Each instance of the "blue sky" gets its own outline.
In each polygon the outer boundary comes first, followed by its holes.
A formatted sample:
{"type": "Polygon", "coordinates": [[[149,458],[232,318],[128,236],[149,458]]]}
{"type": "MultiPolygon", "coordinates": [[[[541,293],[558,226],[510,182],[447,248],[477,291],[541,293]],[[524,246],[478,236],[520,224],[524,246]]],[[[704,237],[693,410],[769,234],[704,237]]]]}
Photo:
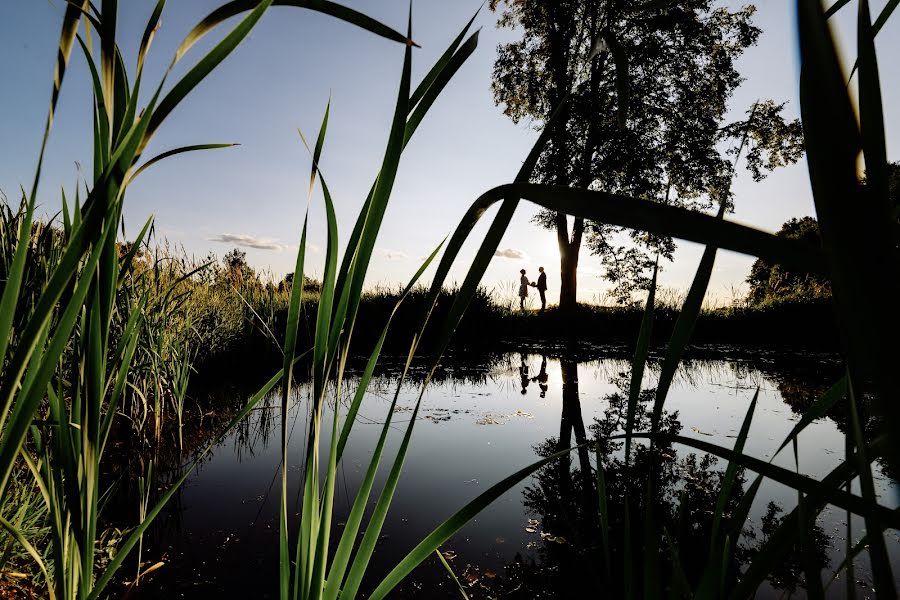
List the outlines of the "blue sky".
{"type": "MultiPolygon", "coordinates": [[[[246,42],[181,105],[160,130],[146,156],[180,145],[214,142],[239,142],[238,148],[191,154],[165,162],[137,178],[126,199],[126,227],[135,233],[151,213],[156,216],[157,235],[199,257],[211,251],[219,255],[242,243],[252,265],[281,276],[291,269],[306,203],[309,159],[296,130],[314,134],[330,96],[332,110],[322,167],[336,203],[341,232],[345,239],[378,168],[384,148],[403,57],[403,47],[317,13],[276,6],[268,12],[246,42]]],[[[495,28],[496,15],[483,9],[476,23],[482,28],[479,47],[438,100],[405,153],[368,283],[394,286],[414,273],[421,259],[453,228],[472,201],[483,191],[511,180],[537,135],[528,124],[513,125],[492,102],[490,78],[497,45],[514,38],[516,33],[495,28]]],[[[5,19],[0,20],[0,140],[0,188],[15,201],[19,187],[30,185],[46,112],[62,10],[62,1],[7,0],[5,19]]],[[[759,43],[742,57],[739,67],[746,80],[732,101],[735,117],[760,97],[788,102],[788,115],[797,116],[797,66],[793,3],[787,0],[757,0],[756,24],[764,30],[759,43]]],[[[78,176],[77,164],[90,165],[91,135],[89,75],[78,50],[67,76],[45,166],[40,198],[44,212],[58,211],[61,185],[71,194],[78,176]]],[[[728,218],[773,231],[789,217],[814,213],[804,161],[756,183],[743,174],[736,182],[736,212],[728,218]]],[[[496,258],[485,276],[485,285],[504,291],[522,267],[533,273],[543,264],[550,275],[550,300],[556,299],[558,266],[555,236],[528,223],[535,209],[523,203],[501,246],[522,258],[496,258]]],[[[413,0],[413,36],[422,47],[414,53],[414,80],[427,70],[478,7],[481,0],[413,0]]],[[[222,0],[169,1],[149,59],[145,81],[157,81],[184,34],[222,0]]],[[[900,55],[900,26],[895,18],[881,31],[879,42],[890,157],[896,161],[900,85],[887,57],[900,55]]],[[[740,289],[753,259],[720,251],[710,287],[710,300],[722,303],[740,289]]],[[[120,3],[120,42],[127,61],[133,64],[140,35],[155,2],[132,0],[120,3]]],[[[687,289],[702,249],[685,241],[659,279],[664,286],[687,289]]],[[[407,0],[349,1],[344,2],[400,30],[406,26],[407,0]]],[[[580,263],[579,299],[590,302],[604,296],[599,260],[584,253],[580,263]]],[[[856,1],[836,21],[847,57],[854,57],[856,1]]],[[[324,246],[324,220],[320,203],[313,202],[309,239],[319,247],[324,246]]],[[[226,30],[221,29],[191,51],[175,75],[182,72],[226,30]]],[[[475,248],[465,248],[452,275],[460,280],[475,248]]],[[[321,271],[321,251],[310,254],[313,271],[321,271]]],[[[874,0],[873,14],[881,9],[884,0],[874,0]]]]}

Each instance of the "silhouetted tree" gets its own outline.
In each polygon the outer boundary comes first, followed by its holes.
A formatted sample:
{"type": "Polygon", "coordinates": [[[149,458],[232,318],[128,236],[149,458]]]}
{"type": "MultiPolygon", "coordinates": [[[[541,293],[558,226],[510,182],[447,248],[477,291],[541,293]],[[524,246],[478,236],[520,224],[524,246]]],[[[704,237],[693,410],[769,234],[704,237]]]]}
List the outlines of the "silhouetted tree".
{"type": "MultiPolygon", "coordinates": [[[[714,0],[689,0],[646,11],[633,9],[636,3],[619,0],[491,0],[491,9],[500,10],[499,25],[522,31],[522,39],[499,46],[492,87],[495,101],[514,122],[525,120],[543,126],[568,93],[569,99],[533,177],[538,182],[597,189],[701,210],[728,199],[736,141],[747,132],[749,145],[744,156],[754,177],[761,178],[766,170],[797,161],[802,152],[800,122],[783,120],[783,104],[760,102],[750,118],[736,123],[723,123],[729,98],[742,80],[734,65],[740,54],[757,41],[760,30],[752,25],[753,6],[738,9],[714,8],[714,0]],[[732,149],[720,151],[732,141],[732,149]]],[[[571,229],[565,214],[542,210],[533,221],[556,232],[560,254],[560,309],[571,309],[576,303],[578,258],[583,239],[603,261],[606,278],[616,284],[616,295],[623,300],[629,298],[632,290],[649,282],[647,276],[652,265],[651,254],[659,253],[670,259],[674,248],[673,240],[638,232],[623,233],[621,228],[575,219],[571,229]]]]}
{"type": "MultiPolygon", "coordinates": [[[[746,280],[750,287],[747,299],[755,305],[766,301],[787,299],[808,300],[831,297],[831,289],[829,279],[823,275],[793,271],[779,264],[773,264],[758,258],[752,265],[750,274],[746,280]]],[[[783,237],[801,240],[817,246],[821,243],[817,219],[806,216],[801,218],[793,218],[783,224],[777,235],[783,237]]]]}

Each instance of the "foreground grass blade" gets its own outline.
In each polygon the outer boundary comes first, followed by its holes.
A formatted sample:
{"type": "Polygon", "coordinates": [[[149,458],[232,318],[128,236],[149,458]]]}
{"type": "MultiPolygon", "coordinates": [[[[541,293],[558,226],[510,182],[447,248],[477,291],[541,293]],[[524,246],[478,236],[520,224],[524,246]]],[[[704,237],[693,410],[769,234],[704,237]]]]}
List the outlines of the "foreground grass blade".
{"type": "Polygon", "coordinates": [[[570,452],[594,442],[592,441],[555,453],[516,472],[489,488],[441,524],[409,553],[384,579],[373,592],[369,598],[371,600],[382,600],[409,574],[477,514],[501,495],[526,478],[553,461],[566,456],[570,452]]]}
{"type": "Polygon", "coordinates": [[[261,0],[251,4],[256,7],[220,42],[212,49],[163,97],[155,111],[151,115],[146,138],[151,137],[169,114],[208,74],[226,58],[249,33],[272,3],[274,0],[261,0]]]}
{"type": "MultiPolygon", "coordinates": [[[[691,337],[705,297],[718,249],[715,244],[708,244],[704,251],[688,293],[683,303],[670,338],[658,381],[651,420],[651,430],[657,432],[668,391],[691,337]]],[[[727,202],[723,200],[720,205],[716,220],[722,224],[727,202]]]]}
{"type": "MultiPolygon", "coordinates": [[[[887,422],[900,422],[900,404],[893,401],[896,394],[895,367],[900,361],[900,352],[895,341],[900,337],[900,317],[894,304],[900,294],[900,267],[895,256],[895,240],[885,198],[867,198],[859,182],[857,168],[862,142],[853,105],[848,96],[834,42],[817,0],[798,0],[798,19],[801,55],[801,113],[809,173],[823,245],[829,249],[827,256],[841,340],[853,380],[857,382],[871,381],[875,408],[887,422]]],[[[892,438],[892,460],[900,456],[900,435],[892,438]]],[[[874,65],[866,65],[869,78],[874,65]]]]}
{"type": "MultiPolygon", "coordinates": [[[[290,6],[318,11],[332,16],[383,37],[393,41],[405,44],[411,42],[407,37],[364,14],[339,4],[323,0],[275,0],[274,6],[290,6]]],[[[217,8],[193,28],[180,45],[176,53],[176,61],[180,59],[189,49],[214,28],[226,20],[239,14],[253,9],[259,4],[254,0],[234,0],[217,8]]]]}
{"type": "Polygon", "coordinates": [[[240,145],[236,143],[215,143],[213,144],[205,144],[191,145],[177,148],[166,151],[149,159],[134,171],[129,178],[129,183],[135,179],[139,174],[154,164],[169,157],[184,153],[203,150],[228,148],[240,145]]]}
{"type": "MultiPolygon", "coordinates": [[[[123,543],[98,580],[87,600],[96,600],[102,593],[133,548],[172,497],[177,493],[181,486],[194,470],[230,431],[253,410],[253,409],[281,380],[284,373],[280,370],[257,391],[247,402],[244,406],[184,470],[183,474],[176,480],[147,513],[146,518],[133,529],[123,543]]],[[[296,358],[295,363],[305,356],[305,352],[296,358]]]]}
{"type": "Polygon", "coordinates": [[[439,549],[435,549],[435,553],[441,563],[451,578],[451,579],[456,585],[461,597],[465,600],[469,600],[469,598],[465,591],[465,590],[453,571],[451,567],[442,554],[439,549]]]}
{"type": "Polygon", "coordinates": [[[657,277],[658,271],[658,260],[657,258],[651,281],[632,363],[632,369],[626,417],[625,460],[626,467],[629,463],[632,439],[631,434],[634,429],[634,422],[636,409],[639,399],[648,352],[654,316],[654,309],[657,277]]]}

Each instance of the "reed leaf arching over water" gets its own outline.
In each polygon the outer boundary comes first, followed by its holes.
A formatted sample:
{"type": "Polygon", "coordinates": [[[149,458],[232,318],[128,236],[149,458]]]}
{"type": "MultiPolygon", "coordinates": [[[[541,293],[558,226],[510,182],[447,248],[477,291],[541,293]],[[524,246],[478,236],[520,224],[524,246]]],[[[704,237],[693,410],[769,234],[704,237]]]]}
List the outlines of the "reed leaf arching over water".
{"type": "MultiPolygon", "coordinates": [[[[0,223],[5,279],[0,305],[0,513],[12,515],[14,492],[34,487],[45,514],[44,549],[28,538],[38,535],[21,514],[0,526],[34,563],[49,598],[101,598],[151,523],[208,451],[270,391],[281,385],[282,445],[279,514],[279,592],[282,599],[353,599],[371,584],[364,579],[397,488],[423,396],[521,200],[570,214],[703,243],[708,247],[670,341],[648,431],[638,430],[635,416],[654,315],[655,275],[651,286],[633,360],[625,433],[559,450],[497,482],[433,530],[376,586],[369,598],[383,598],[492,501],[539,470],[577,450],[596,449],[595,480],[605,571],[628,595],[751,598],[791,547],[807,545],[814,517],[830,504],[865,518],[865,543],[879,597],[897,596],[883,531],[900,527],[899,513],[879,504],[872,484],[871,462],[900,457],[900,434],[888,428],[870,442],[863,434],[867,405],[886,425],[899,420],[894,367],[900,360],[898,224],[888,202],[884,122],[874,38],[898,3],[888,2],[873,26],[866,0],[858,2],[858,99],[850,96],[826,19],[849,2],[836,2],[826,14],[818,0],[797,0],[802,119],[812,188],[822,233],[821,248],[783,238],[712,216],[598,191],[530,184],[533,171],[566,104],[559,105],[512,183],[489,190],[474,202],[455,232],[429,255],[398,297],[398,307],[443,248],[418,330],[408,332],[408,357],[342,533],[332,531],[335,488],[340,463],[397,307],[383,324],[346,413],[324,420],[326,402],[340,397],[365,279],[406,145],[441,92],[478,45],[472,17],[415,89],[412,84],[412,13],[405,35],[335,2],[234,0],[219,7],[187,34],[171,64],[182,61],[200,38],[230,17],[241,16],[230,32],[164,93],[171,65],[144,107],[138,108],[144,62],[166,2],[157,1],[142,38],[135,68],[130,72],[116,42],[116,0],[94,4],[72,0],[66,6],[47,122],[33,184],[17,214],[6,208],[0,223]],[[163,278],[155,269],[138,269],[135,259],[153,226],[147,222],[129,249],[116,240],[127,186],[141,171],[168,157],[232,144],[198,144],[169,150],[142,162],[142,152],[168,115],[233,51],[274,4],[316,10],[398,43],[404,54],[394,112],[381,167],[340,256],[334,202],[320,167],[331,109],[327,107],[312,153],[309,194],[318,179],[327,218],[327,250],[310,345],[301,337],[307,224],[303,224],[288,308],[281,369],[235,414],[223,432],[198,453],[152,507],[142,499],[141,521],[126,535],[113,559],[97,570],[102,461],[126,399],[152,405],[157,437],[164,396],[180,417],[192,354],[187,337],[165,337],[171,329],[191,329],[191,319],[178,311],[192,290],[180,291],[194,271],[163,278]],[[845,403],[851,420],[845,461],[820,481],[743,453],[756,403],[755,394],[732,449],[664,431],[658,427],[668,388],[692,333],[718,247],[829,275],[848,373],[806,412],[775,453],[799,444],[798,434],[832,407],[845,403]],[[601,441],[624,439],[627,463],[634,440],[684,445],[729,461],[714,510],[705,570],[698,583],[688,581],[669,532],[657,526],[651,502],[627,502],[624,515],[610,515],[601,441]],[[88,64],[93,87],[93,167],[82,198],[77,194],[71,207],[63,198],[62,229],[33,223],[42,161],[66,68],[76,43],[88,64]],[[796,490],[798,506],[781,521],[748,568],[733,581],[726,577],[757,491],[765,478],[796,490]],[[427,351],[429,369],[380,493],[373,495],[401,386],[420,347],[427,351]],[[461,247],[488,206],[501,203],[443,323],[427,326],[461,247]],[[297,369],[309,369],[312,391],[304,451],[299,458],[289,454],[287,419],[292,384],[303,377],[297,369]],[[287,493],[291,464],[303,464],[300,524],[292,540],[287,493]],[[626,522],[624,572],[615,572],[610,547],[612,517],[626,522]],[[735,509],[725,512],[739,467],[758,474],[735,509]],[[82,21],[97,31],[99,51],[77,34],[82,21]],[[657,560],[665,554],[674,566],[662,580],[657,560]],[[867,165],[864,184],[856,170],[860,155],[867,165]]],[[[820,573],[808,566],[805,577],[810,596],[824,594],[820,573]]],[[[635,10],[665,11],[675,2],[649,2],[635,10]]],[[[616,108],[626,125],[627,99],[616,108]]],[[[852,555],[840,566],[853,574],[852,555]]],[[[649,477],[644,497],[654,495],[649,477]]]]}

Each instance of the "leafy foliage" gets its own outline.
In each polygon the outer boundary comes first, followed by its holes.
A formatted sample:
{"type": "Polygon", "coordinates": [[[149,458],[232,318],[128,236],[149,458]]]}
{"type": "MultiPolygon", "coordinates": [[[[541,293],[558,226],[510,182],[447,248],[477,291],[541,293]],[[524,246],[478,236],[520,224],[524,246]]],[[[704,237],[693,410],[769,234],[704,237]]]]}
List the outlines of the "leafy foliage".
{"type": "MultiPolygon", "coordinates": [[[[534,181],[595,189],[695,209],[706,209],[730,200],[730,185],[740,142],[746,135],[748,168],[757,180],[765,171],[797,161],[802,152],[800,121],[785,119],[782,105],[769,100],[757,103],[744,120],[726,124],[727,103],[742,80],[735,63],[745,50],[756,43],[760,30],[752,24],[753,6],[732,10],[716,6],[711,0],[672,3],[657,10],[630,11],[621,3],[572,0],[549,3],[528,0],[492,1],[491,8],[501,11],[499,25],[522,30],[523,39],[500,46],[492,86],[495,100],[515,123],[525,119],[540,126],[547,122],[554,108],[567,98],[566,115],[552,133],[533,176],[534,181]]],[[[543,209],[533,218],[537,224],[557,231],[561,251],[562,295],[574,294],[574,272],[583,235],[592,253],[601,256],[606,278],[615,285],[615,297],[628,302],[636,289],[646,289],[655,253],[671,259],[675,246],[670,238],[576,218],[570,237],[567,222],[558,212],[543,209]]]]}

